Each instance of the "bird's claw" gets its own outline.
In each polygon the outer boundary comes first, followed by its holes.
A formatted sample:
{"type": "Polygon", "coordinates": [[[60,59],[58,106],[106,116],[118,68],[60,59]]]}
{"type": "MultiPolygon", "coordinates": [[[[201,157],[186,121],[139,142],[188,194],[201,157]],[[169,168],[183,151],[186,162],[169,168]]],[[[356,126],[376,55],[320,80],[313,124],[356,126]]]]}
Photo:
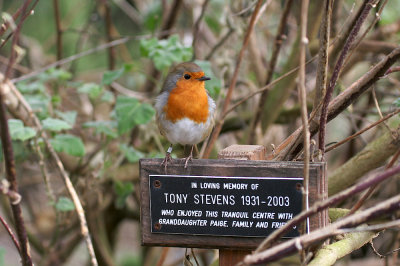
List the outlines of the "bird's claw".
{"type": "Polygon", "coordinates": [[[188,162],[189,161],[193,161],[193,158],[192,153],[186,158],[185,159],[185,163],[184,167],[186,170],[188,162]]]}
{"type": "Polygon", "coordinates": [[[162,163],[161,162],[161,166],[164,166],[165,170],[165,174],[167,171],[167,166],[169,162],[172,162],[172,158],[170,153],[167,153],[162,163]]]}

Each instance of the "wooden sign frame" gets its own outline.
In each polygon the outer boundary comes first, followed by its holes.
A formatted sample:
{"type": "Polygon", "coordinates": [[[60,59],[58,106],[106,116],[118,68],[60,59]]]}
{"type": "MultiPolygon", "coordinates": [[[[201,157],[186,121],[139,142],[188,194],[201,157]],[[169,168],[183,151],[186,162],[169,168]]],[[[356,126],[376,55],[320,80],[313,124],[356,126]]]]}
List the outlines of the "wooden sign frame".
{"type": "MultiPolygon", "coordinates": [[[[206,248],[253,249],[257,247],[264,238],[219,236],[197,235],[163,234],[151,233],[150,201],[149,188],[149,175],[164,175],[165,171],[163,166],[161,166],[162,159],[140,159],[140,166],[141,206],[141,217],[142,245],[151,246],[166,246],[183,247],[206,248]]],[[[266,176],[283,177],[294,176],[303,177],[303,163],[297,162],[291,162],[228,160],[193,160],[185,170],[183,160],[175,159],[172,163],[168,164],[167,174],[176,175],[209,176],[253,177],[262,176],[266,176]]],[[[326,197],[325,170],[325,163],[310,163],[309,204],[312,205],[317,201],[326,197]]],[[[325,212],[310,218],[310,230],[325,226],[327,221],[325,212]]]]}

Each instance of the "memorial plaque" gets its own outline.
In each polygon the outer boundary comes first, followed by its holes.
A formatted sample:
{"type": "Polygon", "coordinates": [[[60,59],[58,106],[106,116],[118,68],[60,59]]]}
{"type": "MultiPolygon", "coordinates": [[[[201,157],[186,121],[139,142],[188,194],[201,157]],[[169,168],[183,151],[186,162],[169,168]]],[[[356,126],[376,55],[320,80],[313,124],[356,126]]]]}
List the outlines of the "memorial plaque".
{"type": "MultiPolygon", "coordinates": [[[[174,159],[168,166],[166,174],[165,168],[160,165],[163,159],[141,159],[140,164],[140,192],[142,245],[208,248],[251,249],[256,248],[266,236],[289,220],[302,210],[302,197],[301,188],[303,180],[303,164],[299,162],[282,162],[231,160],[192,160],[185,169],[183,160],[174,159]]],[[[325,168],[325,163],[310,163],[309,202],[310,206],[317,201],[326,197],[325,168]]],[[[323,212],[310,218],[308,229],[312,230],[326,225],[326,217],[323,212]]],[[[300,233],[294,228],[285,237],[294,237],[300,233]]]]}
{"type": "MultiPolygon", "coordinates": [[[[283,225],[302,210],[302,196],[301,189],[303,177],[232,177],[210,176],[168,175],[150,175],[150,201],[152,233],[203,235],[236,236],[243,237],[265,237],[275,230],[283,225]]],[[[300,235],[296,227],[285,237],[294,237],[300,235]]]]}

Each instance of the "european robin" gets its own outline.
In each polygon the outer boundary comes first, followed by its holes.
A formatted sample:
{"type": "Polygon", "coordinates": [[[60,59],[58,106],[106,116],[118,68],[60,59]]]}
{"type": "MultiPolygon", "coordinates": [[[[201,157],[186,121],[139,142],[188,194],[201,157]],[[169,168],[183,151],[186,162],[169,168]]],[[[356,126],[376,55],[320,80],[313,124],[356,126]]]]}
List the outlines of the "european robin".
{"type": "Polygon", "coordinates": [[[171,158],[172,144],[192,145],[190,154],[185,160],[185,169],[189,160],[193,159],[193,150],[194,146],[204,140],[210,133],[214,125],[214,117],[216,106],[214,101],[208,94],[205,88],[205,81],[210,80],[196,63],[189,62],[185,62],[177,65],[169,72],[164,82],[161,93],[156,99],[155,107],[157,124],[161,133],[171,144],[167,151],[166,156],[162,163],[166,167],[171,158]]]}

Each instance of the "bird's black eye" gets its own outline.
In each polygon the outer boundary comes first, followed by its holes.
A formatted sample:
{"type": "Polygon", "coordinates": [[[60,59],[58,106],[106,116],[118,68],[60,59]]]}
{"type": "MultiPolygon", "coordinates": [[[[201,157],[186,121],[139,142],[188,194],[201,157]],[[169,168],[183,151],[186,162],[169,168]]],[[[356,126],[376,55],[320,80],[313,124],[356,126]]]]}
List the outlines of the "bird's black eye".
{"type": "Polygon", "coordinates": [[[190,79],[192,77],[188,74],[185,74],[184,77],[186,80],[190,79]]]}

